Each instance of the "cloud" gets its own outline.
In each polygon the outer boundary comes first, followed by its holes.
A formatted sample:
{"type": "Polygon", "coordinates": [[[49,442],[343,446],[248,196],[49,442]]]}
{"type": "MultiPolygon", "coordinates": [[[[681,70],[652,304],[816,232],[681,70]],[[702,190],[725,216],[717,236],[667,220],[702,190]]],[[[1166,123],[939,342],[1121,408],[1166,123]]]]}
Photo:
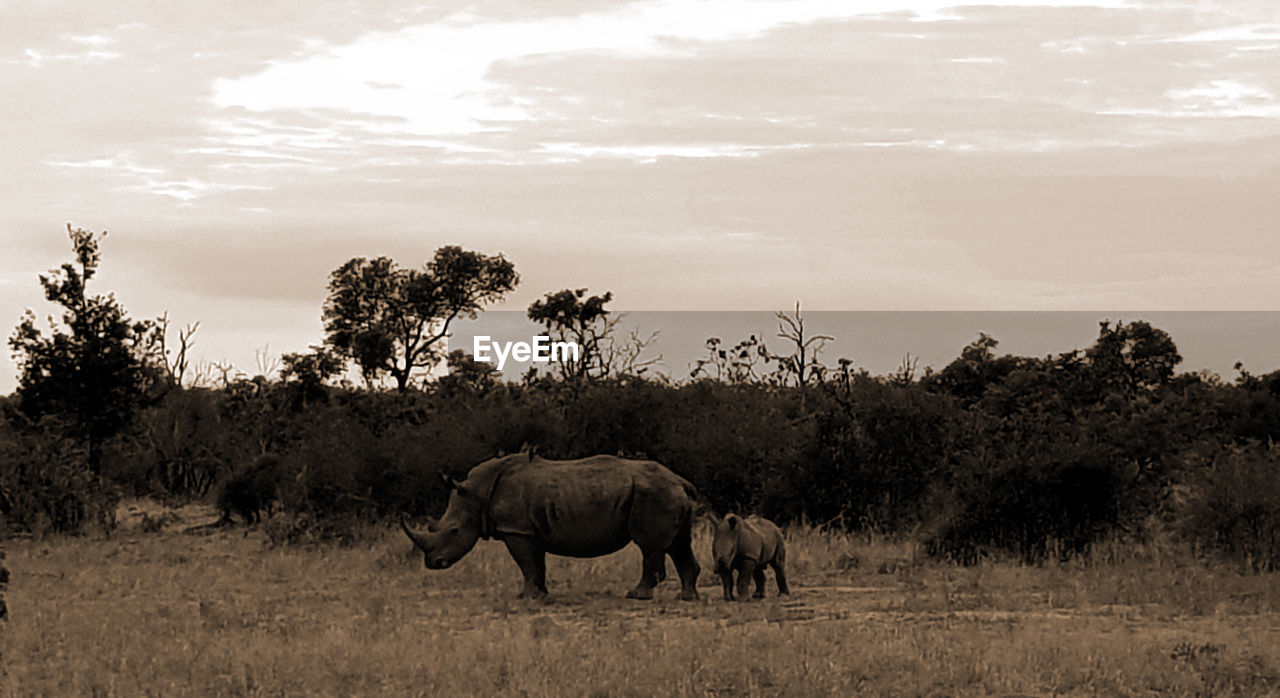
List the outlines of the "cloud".
{"type": "Polygon", "coordinates": [[[1169,106],[1150,108],[1135,107],[1107,110],[1108,114],[1139,116],[1153,116],[1171,118],[1280,118],[1280,104],[1272,93],[1257,86],[1245,84],[1235,80],[1213,80],[1194,87],[1168,90],[1164,94],[1173,104],[1169,106]]]}
{"type": "Polygon", "coordinates": [[[1170,43],[1229,42],[1235,44],[1259,42],[1267,42],[1280,40],[1280,25],[1274,24],[1249,24],[1213,28],[1182,35],[1163,38],[1159,41],[1170,43]]]}
{"type": "MultiPolygon", "coordinates": [[[[611,11],[488,23],[472,15],[454,15],[433,23],[366,35],[346,45],[325,47],[300,60],[276,62],[254,75],[214,81],[213,102],[220,107],[241,107],[255,111],[339,109],[402,118],[401,129],[418,135],[468,134],[515,128],[512,123],[535,119],[540,115],[529,95],[512,96],[489,73],[497,65],[552,56],[591,61],[598,57],[616,58],[693,57],[718,44],[759,40],[767,34],[784,28],[903,12],[909,17],[936,13],[952,4],[935,1],[852,3],[835,0],[791,0],[783,3],[758,0],[714,0],[706,2],[647,2],[626,5],[611,11]]],[[[1059,0],[1053,6],[1120,7],[1119,2],[1059,0]]]]}

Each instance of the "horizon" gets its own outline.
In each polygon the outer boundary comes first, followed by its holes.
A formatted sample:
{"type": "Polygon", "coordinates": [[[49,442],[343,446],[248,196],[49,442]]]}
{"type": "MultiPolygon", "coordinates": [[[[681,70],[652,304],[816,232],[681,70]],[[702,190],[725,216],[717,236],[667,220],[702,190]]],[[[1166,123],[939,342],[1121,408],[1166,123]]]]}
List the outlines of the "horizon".
{"type": "MultiPolygon", "coordinates": [[[[984,333],[998,342],[993,355],[1044,358],[1089,348],[1098,338],[1099,322],[1146,322],[1170,335],[1183,359],[1175,368],[1175,375],[1209,372],[1229,384],[1241,374],[1234,365],[1255,376],[1280,370],[1280,312],[1246,311],[1103,312],[1099,311],[809,311],[801,309],[807,335],[831,335],[816,358],[829,368],[835,368],[841,358],[849,358],[853,370],[865,370],[873,376],[888,376],[899,370],[905,361],[914,362],[913,374],[917,379],[930,370],[937,371],[959,358],[961,350],[984,333]]],[[[614,335],[621,340],[634,330],[642,338],[656,332],[640,359],[655,359],[646,375],[660,375],[677,382],[687,382],[698,360],[707,357],[706,339],[718,337],[726,349],[754,334],[775,352],[787,353],[788,343],[778,337],[777,311],[629,311],[610,312],[620,319],[614,335]]],[[[453,326],[444,348],[471,351],[474,336],[485,335],[493,342],[527,342],[544,330],[521,311],[487,311],[472,320],[462,319],[453,326]]],[[[248,367],[237,366],[230,376],[249,378],[259,375],[278,380],[280,353],[258,348],[264,357],[248,367]]],[[[187,385],[199,370],[205,373],[204,387],[216,387],[220,378],[207,359],[194,358],[187,373],[187,385]]],[[[499,375],[503,381],[518,382],[530,365],[509,360],[499,375]]],[[[349,365],[345,377],[360,386],[358,373],[349,365]]],[[[375,387],[385,389],[394,386],[385,376],[375,387]]],[[[192,356],[202,357],[197,333],[192,356]]],[[[419,379],[443,368],[442,364],[427,372],[417,372],[419,379]]],[[[0,396],[14,395],[12,387],[0,391],[0,396]]],[[[16,387],[16,373],[8,379],[16,387]]]]}

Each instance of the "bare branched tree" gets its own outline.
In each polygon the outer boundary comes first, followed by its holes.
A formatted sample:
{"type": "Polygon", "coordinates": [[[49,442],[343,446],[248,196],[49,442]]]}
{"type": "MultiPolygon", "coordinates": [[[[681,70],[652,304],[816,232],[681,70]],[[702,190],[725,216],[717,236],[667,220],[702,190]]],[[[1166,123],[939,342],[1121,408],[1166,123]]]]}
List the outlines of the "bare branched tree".
{"type": "Polygon", "coordinates": [[[903,386],[907,386],[913,383],[915,379],[915,373],[918,365],[919,357],[914,357],[908,352],[901,361],[899,367],[890,375],[889,380],[894,383],[903,386]]]}
{"type": "Polygon", "coordinates": [[[203,361],[194,365],[191,369],[191,376],[189,386],[195,388],[210,386],[214,384],[214,375],[215,371],[213,362],[203,361]]]}
{"type": "Polygon", "coordinates": [[[807,335],[798,300],[794,312],[790,315],[782,311],[776,313],[779,323],[779,331],[777,336],[789,342],[794,348],[791,354],[770,354],[768,358],[778,362],[777,373],[780,382],[785,385],[793,383],[798,386],[822,382],[826,367],[817,360],[827,342],[834,341],[834,337],[820,334],[807,335]]]}
{"type": "Polygon", "coordinates": [[[167,346],[167,342],[170,320],[166,311],[156,321],[158,332],[159,351],[170,385],[174,387],[182,386],[186,372],[189,366],[189,351],[194,342],[194,337],[199,328],[200,322],[190,323],[178,332],[178,347],[173,351],[167,346]]]}
{"type": "Polygon", "coordinates": [[[255,350],[255,359],[258,371],[258,375],[269,378],[278,371],[280,363],[280,356],[270,354],[269,343],[261,349],[255,350]]]}
{"type": "Polygon", "coordinates": [[[224,390],[228,388],[232,382],[240,373],[231,362],[225,360],[217,362],[210,362],[211,372],[215,371],[218,373],[221,386],[224,390]]]}
{"type": "Polygon", "coordinates": [[[644,353],[659,339],[661,333],[655,330],[645,337],[641,337],[638,330],[633,329],[625,339],[612,341],[605,348],[605,362],[607,374],[615,376],[641,376],[663,359],[661,354],[651,357],[644,357],[644,353]]]}

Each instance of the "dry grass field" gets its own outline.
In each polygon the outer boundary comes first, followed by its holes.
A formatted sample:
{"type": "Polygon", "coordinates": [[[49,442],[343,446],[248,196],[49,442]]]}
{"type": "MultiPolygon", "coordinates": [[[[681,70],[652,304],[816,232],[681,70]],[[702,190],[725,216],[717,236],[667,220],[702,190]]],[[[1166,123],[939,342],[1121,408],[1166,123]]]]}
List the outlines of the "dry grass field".
{"type": "MultiPolygon", "coordinates": [[[[516,696],[785,695],[985,696],[990,695],[1280,695],[1280,589],[1275,575],[1247,575],[1175,559],[1156,549],[1106,548],[1085,561],[1039,567],[995,562],[968,568],[918,559],[910,544],[797,530],[788,531],[793,595],[779,600],[771,577],[765,601],[723,602],[715,576],[704,568],[701,602],[676,601],[677,583],[668,579],[651,603],[622,598],[639,574],[639,554],[633,548],[597,561],[549,558],[550,601],[518,601],[519,573],[500,544],[486,540],[451,570],[429,573],[398,530],[377,531],[359,546],[270,547],[260,531],[226,530],[207,536],[184,535],[176,524],[159,533],[124,527],[112,536],[11,541],[8,546],[11,620],[4,632],[2,689],[6,695],[53,696],[509,695],[516,696]]],[[[703,529],[694,548],[708,569],[709,539],[703,529]]]]}

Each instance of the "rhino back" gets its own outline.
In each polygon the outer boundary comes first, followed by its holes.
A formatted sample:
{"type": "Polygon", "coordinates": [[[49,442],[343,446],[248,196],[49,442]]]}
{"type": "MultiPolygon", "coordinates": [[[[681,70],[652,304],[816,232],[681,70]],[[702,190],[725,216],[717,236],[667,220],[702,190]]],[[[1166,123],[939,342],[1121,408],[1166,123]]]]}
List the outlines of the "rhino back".
{"type": "Polygon", "coordinates": [[[748,523],[758,536],[760,541],[760,554],[759,561],[763,563],[773,560],[777,555],[783,544],[780,529],[771,521],[762,517],[753,515],[748,518],[748,523]]]}
{"type": "MultiPolygon", "coordinates": [[[[549,552],[562,555],[589,557],[611,553],[624,547],[632,538],[634,526],[646,524],[632,515],[637,500],[662,502],[673,518],[687,515],[692,506],[684,489],[687,482],[659,464],[649,461],[633,461],[606,455],[570,461],[553,461],[536,458],[524,465],[510,470],[499,480],[490,503],[490,518],[495,534],[530,535],[541,541],[549,552]]],[[[673,521],[655,521],[653,525],[671,525],[673,521]]]]}

